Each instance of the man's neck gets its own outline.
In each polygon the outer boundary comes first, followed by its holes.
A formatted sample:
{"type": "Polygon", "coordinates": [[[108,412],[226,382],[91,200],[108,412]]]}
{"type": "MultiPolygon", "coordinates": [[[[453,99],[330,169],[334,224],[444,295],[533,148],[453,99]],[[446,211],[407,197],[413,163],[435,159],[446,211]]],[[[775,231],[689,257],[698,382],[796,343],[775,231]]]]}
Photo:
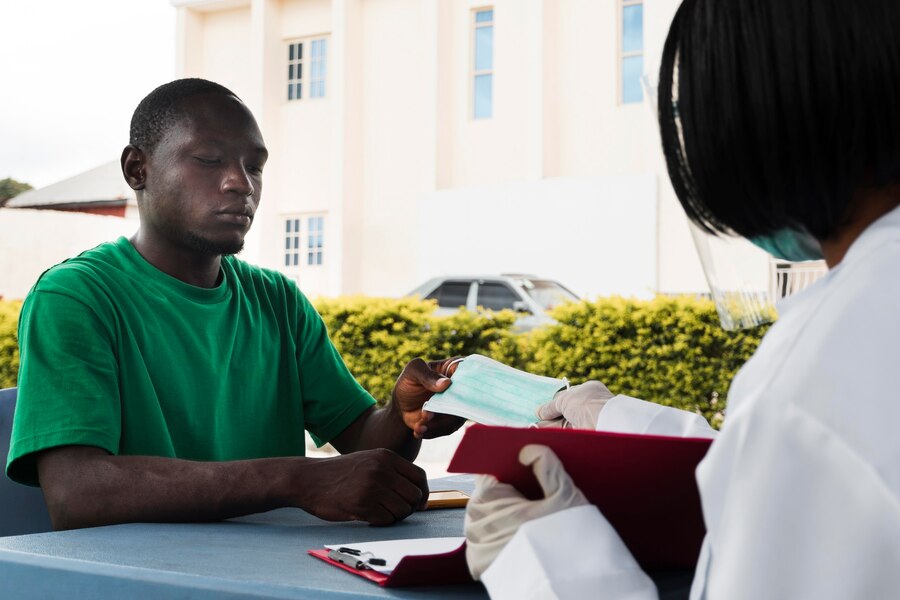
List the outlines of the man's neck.
{"type": "Polygon", "coordinates": [[[131,244],[144,259],[159,270],[187,284],[203,288],[212,288],[218,285],[220,276],[221,255],[210,255],[187,249],[174,246],[170,244],[164,245],[152,242],[144,232],[139,230],[130,240],[131,244]]]}

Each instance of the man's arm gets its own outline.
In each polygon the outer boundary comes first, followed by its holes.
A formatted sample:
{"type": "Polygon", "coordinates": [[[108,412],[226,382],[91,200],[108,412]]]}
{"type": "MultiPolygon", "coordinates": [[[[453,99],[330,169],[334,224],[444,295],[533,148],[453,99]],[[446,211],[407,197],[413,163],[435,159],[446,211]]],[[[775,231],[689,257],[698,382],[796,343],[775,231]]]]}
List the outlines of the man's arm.
{"type": "Polygon", "coordinates": [[[425,504],[428,492],[426,478],[423,471],[389,450],[374,450],[326,459],[294,457],[221,462],[204,462],[149,456],[113,456],[98,448],[83,446],[63,446],[41,452],[37,458],[38,472],[54,528],[59,530],[131,522],[213,521],[283,507],[296,507],[330,521],[361,520],[376,525],[387,525],[402,519],[425,504]]]}

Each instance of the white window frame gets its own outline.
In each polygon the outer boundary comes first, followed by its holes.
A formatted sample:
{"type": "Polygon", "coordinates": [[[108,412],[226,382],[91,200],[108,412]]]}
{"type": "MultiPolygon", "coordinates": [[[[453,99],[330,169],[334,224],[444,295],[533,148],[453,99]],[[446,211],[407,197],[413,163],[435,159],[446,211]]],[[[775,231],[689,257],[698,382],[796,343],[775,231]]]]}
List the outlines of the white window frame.
{"type": "MultiPolygon", "coordinates": [[[[618,53],[617,72],[618,103],[623,106],[640,104],[643,102],[633,101],[626,102],[624,98],[625,86],[623,85],[624,65],[625,58],[638,57],[643,57],[645,53],[644,50],[644,26],[643,21],[641,26],[642,38],[641,49],[638,51],[624,51],[624,13],[626,7],[635,6],[641,6],[646,10],[645,0],[621,0],[618,4],[618,40],[617,49],[618,53]]],[[[645,92],[642,87],[642,99],[645,92]]]]}
{"type": "Polygon", "coordinates": [[[286,214],[281,216],[282,229],[280,269],[286,273],[295,273],[310,268],[322,268],[326,262],[326,253],[325,236],[327,229],[327,214],[323,212],[301,213],[286,214]],[[311,232],[311,219],[321,218],[321,228],[311,232]],[[321,245],[316,244],[310,247],[310,241],[320,241],[321,245]]]}
{"type": "Polygon", "coordinates": [[[493,27],[495,22],[493,13],[490,21],[484,22],[477,21],[477,14],[486,11],[495,11],[495,6],[483,6],[471,9],[471,14],[470,18],[471,26],[471,36],[469,64],[471,75],[469,80],[471,84],[469,113],[470,119],[479,121],[493,119],[494,113],[494,70],[493,66],[494,62],[493,51],[495,37],[492,35],[492,46],[491,69],[476,70],[476,34],[478,29],[489,26],[493,27]],[[491,114],[487,117],[475,117],[476,78],[483,75],[491,75],[491,114]]]}
{"type": "Polygon", "coordinates": [[[321,99],[327,97],[328,57],[329,35],[317,35],[307,37],[285,40],[285,55],[286,59],[284,71],[287,75],[288,92],[285,97],[285,101],[290,103],[321,99]],[[313,42],[324,46],[324,53],[320,52],[317,56],[313,56],[313,42]],[[291,59],[291,47],[301,46],[302,51],[293,53],[295,58],[291,59]],[[295,90],[295,84],[300,84],[300,98],[296,97],[295,90]],[[318,74],[313,78],[314,67],[317,67],[318,74]],[[320,93],[313,93],[317,89],[321,89],[320,93]]]}

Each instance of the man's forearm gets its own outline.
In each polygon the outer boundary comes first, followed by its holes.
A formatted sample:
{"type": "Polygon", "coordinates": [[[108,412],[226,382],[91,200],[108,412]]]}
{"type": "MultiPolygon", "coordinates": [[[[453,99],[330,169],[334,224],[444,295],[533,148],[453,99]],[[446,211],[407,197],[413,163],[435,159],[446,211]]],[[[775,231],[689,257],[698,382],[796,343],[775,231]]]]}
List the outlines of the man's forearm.
{"type": "Polygon", "coordinates": [[[67,447],[48,451],[38,460],[46,501],[56,530],[138,521],[150,522],[203,521],[219,520],[295,504],[286,490],[290,489],[289,475],[296,467],[289,462],[313,460],[304,458],[278,458],[225,462],[203,462],[157,457],[133,456],[111,456],[96,448],[82,447],[67,447]]]}
{"type": "Polygon", "coordinates": [[[353,423],[330,443],[343,454],[364,450],[379,448],[386,448],[411,461],[415,459],[421,446],[421,440],[414,437],[413,432],[404,422],[401,414],[393,401],[385,407],[380,409],[369,409],[357,418],[353,423]]]}

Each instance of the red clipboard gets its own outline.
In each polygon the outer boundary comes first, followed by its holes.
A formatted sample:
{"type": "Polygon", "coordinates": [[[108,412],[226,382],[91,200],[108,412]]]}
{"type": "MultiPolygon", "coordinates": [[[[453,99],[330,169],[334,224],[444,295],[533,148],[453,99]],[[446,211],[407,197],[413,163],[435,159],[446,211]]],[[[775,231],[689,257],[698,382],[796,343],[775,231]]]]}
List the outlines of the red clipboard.
{"type": "Polygon", "coordinates": [[[309,550],[309,554],[339,568],[372,581],[381,586],[388,587],[459,584],[473,582],[465,559],[465,542],[458,548],[448,553],[425,555],[411,555],[403,558],[389,575],[370,570],[356,569],[328,558],[328,549],[309,550]]]}
{"type": "Polygon", "coordinates": [[[544,496],[531,470],[518,463],[519,450],[527,444],[541,444],[550,447],[563,462],[568,473],[590,501],[595,504],[618,532],[643,569],[691,568],[696,565],[705,530],[694,471],[706,453],[712,440],[699,438],[685,438],[546,428],[515,428],[472,425],[466,432],[448,468],[450,472],[489,474],[506,483],[512,484],[527,497],[534,499],[544,496]]]}

